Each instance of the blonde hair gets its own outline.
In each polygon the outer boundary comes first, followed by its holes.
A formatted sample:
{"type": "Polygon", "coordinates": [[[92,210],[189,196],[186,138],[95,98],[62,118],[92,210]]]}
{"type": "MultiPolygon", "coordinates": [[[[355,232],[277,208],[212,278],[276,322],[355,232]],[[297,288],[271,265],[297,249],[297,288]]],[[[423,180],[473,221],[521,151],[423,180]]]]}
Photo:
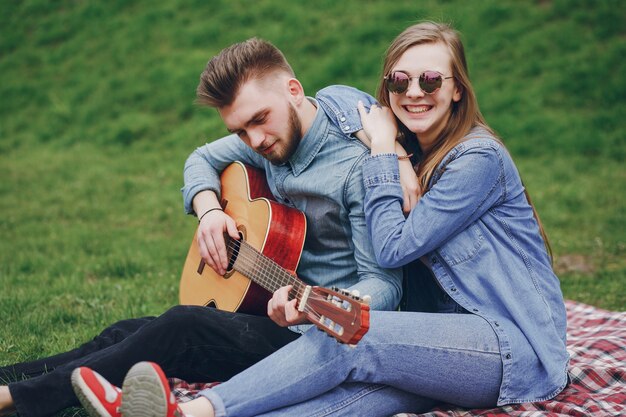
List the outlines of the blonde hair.
{"type": "Polygon", "coordinates": [[[291,78],[295,76],[293,70],[280,50],[269,42],[258,38],[251,38],[245,41],[234,44],[224,49],[217,55],[210,59],[200,77],[200,81],[196,91],[198,103],[219,108],[230,105],[234,100],[241,86],[251,79],[261,79],[272,73],[279,72],[287,73],[291,78]]]}
{"type": "MultiPolygon", "coordinates": [[[[405,52],[413,46],[431,43],[441,43],[446,47],[451,58],[451,67],[453,79],[461,93],[461,99],[457,102],[452,102],[449,120],[436,139],[432,147],[426,152],[421,154],[421,158],[416,171],[423,195],[428,191],[428,186],[434,172],[443,159],[455,146],[459,144],[473,127],[482,127],[492,134],[496,140],[501,142],[497,135],[487,124],[480,111],[475,93],[471,84],[463,45],[459,33],[449,25],[435,22],[425,21],[409,27],[397,36],[386,51],[382,72],[383,76],[387,76],[405,52]]],[[[550,258],[552,258],[552,250],[540,219],[527,191],[525,190],[527,200],[532,209],[550,258]]],[[[409,138],[416,139],[416,135],[410,131],[397,119],[400,135],[399,140],[406,146],[413,146],[417,141],[410,141],[409,138]]],[[[390,107],[389,93],[381,80],[377,92],[377,98],[381,104],[390,107]]]]}

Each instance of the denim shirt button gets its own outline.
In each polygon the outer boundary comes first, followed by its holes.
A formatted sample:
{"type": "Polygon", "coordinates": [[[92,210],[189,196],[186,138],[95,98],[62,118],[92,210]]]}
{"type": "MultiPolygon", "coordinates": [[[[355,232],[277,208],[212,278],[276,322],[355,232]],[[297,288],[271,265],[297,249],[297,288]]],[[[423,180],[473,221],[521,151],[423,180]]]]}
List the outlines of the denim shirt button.
{"type": "Polygon", "coordinates": [[[350,126],[347,126],[347,125],[342,128],[346,131],[348,131],[350,128],[350,126]]]}
{"type": "Polygon", "coordinates": [[[345,122],[346,120],[346,119],[343,115],[340,119],[341,122],[345,122]]]}
{"type": "Polygon", "coordinates": [[[506,359],[511,359],[511,354],[509,353],[508,352],[505,356],[506,359]]]}
{"type": "Polygon", "coordinates": [[[457,291],[456,287],[452,287],[449,289],[453,292],[456,292],[457,291]]]}
{"type": "Polygon", "coordinates": [[[436,257],[434,257],[431,259],[431,263],[433,264],[437,264],[437,262],[438,262],[436,257]]]}

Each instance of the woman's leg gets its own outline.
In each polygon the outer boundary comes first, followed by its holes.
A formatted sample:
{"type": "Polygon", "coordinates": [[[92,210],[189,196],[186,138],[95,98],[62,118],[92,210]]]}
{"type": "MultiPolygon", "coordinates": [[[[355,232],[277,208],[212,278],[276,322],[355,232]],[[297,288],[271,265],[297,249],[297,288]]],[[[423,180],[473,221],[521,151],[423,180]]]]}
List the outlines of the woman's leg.
{"type": "Polygon", "coordinates": [[[257,417],[287,417],[296,416],[319,417],[351,417],[355,416],[386,417],[403,412],[421,413],[432,409],[437,405],[437,401],[389,386],[377,384],[355,383],[344,383],[338,387],[308,401],[265,413],[257,417]]]}
{"type": "Polygon", "coordinates": [[[469,314],[443,314],[383,312],[372,312],[369,331],[356,347],[343,346],[315,329],[261,362],[223,384],[200,393],[212,402],[217,416],[226,415],[246,416],[260,414],[301,403],[301,409],[306,410],[309,404],[313,413],[320,405],[309,401],[347,382],[357,382],[387,385],[429,399],[470,407],[483,407],[496,405],[502,376],[502,367],[497,337],[487,322],[477,316],[469,314]]]}

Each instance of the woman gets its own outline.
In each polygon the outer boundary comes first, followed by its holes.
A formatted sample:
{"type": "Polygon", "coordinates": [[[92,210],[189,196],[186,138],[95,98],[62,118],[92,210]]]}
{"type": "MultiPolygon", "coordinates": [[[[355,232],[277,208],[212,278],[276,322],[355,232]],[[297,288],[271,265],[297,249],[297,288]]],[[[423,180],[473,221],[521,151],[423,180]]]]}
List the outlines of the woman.
{"type": "MultiPolygon", "coordinates": [[[[231,416],[354,415],[385,416],[404,411],[423,412],[443,402],[470,408],[483,408],[515,403],[547,400],[558,394],[567,383],[566,319],[562,295],[552,268],[544,233],[509,154],[480,113],[469,78],[463,48],[457,32],[445,25],[426,22],[409,27],[395,39],[387,51],[378,98],[383,107],[373,107],[368,113],[360,102],[358,108],[372,153],[363,166],[366,189],[366,216],[379,263],[386,267],[408,265],[409,281],[416,290],[413,299],[416,312],[372,312],[370,330],[356,347],[342,346],[314,329],[256,365],[185,404],[166,403],[170,392],[160,369],[155,364],[139,363],[128,374],[123,389],[122,414],[137,416],[186,415],[202,416],[231,416]],[[415,149],[416,170],[421,187],[420,198],[406,218],[402,211],[402,191],[398,178],[398,156],[393,152],[396,136],[415,149]],[[146,397],[159,399],[146,408],[146,397]]],[[[320,103],[341,100],[341,87],[332,87],[318,97],[320,103]]]]}

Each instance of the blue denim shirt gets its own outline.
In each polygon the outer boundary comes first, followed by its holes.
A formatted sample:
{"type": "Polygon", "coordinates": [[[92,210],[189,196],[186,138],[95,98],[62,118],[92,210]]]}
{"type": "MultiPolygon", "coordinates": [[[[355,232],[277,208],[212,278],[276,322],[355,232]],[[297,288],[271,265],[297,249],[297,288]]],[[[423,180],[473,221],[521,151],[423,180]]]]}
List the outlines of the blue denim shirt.
{"type": "MultiPolygon", "coordinates": [[[[384,267],[397,267],[421,259],[431,271],[440,288],[467,312],[481,316],[489,323],[498,336],[503,366],[503,376],[498,404],[542,401],[556,396],[567,383],[566,316],[559,280],[555,275],[517,169],[505,148],[486,129],[476,128],[445,157],[434,173],[429,189],[406,219],[401,210],[402,195],[396,154],[383,154],[367,158],[363,165],[366,192],[365,209],[368,226],[378,261],[384,267]]],[[[342,87],[329,87],[320,93],[330,96],[337,107],[349,106],[342,87]]],[[[331,98],[317,97],[322,102],[331,98]]]]}
{"type": "Polygon", "coordinates": [[[198,148],[187,159],[184,170],[184,186],[182,190],[186,213],[193,213],[192,203],[193,197],[202,190],[213,190],[220,196],[219,173],[232,162],[237,160],[264,170],[271,190],[277,201],[300,210],[305,214],[307,221],[307,230],[305,243],[297,271],[298,276],[309,283],[326,287],[335,286],[351,290],[356,289],[363,295],[372,295],[371,308],[389,310],[397,308],[401,297],[402,281],[402,272],[400,268],[387,269],[379,266],[375,259],[373,248],[367,232],[363,204],[365,195],[361,165],[369,150],[358,140],[349,138],[330,122],[325,113],[318,109],[314,122],[304,136],[294,155],[283,165],[273,165],[249,148],[235,135],[230,135],[198,148]]]}
{"type": "Polygon", "coordinates": [[[498,336],[503,364],[503,377],[498,404],[547,400],[558,394],[567,383],[566,315],[558,278],[554,274],[534,217],[516,168],[505,149],[484,130],[476,129],[446,156],[433,177],[431,187],[405,220],[401,210],[402,193],[398,180],[398,165],[396,155],[380,155],[368,158],[363,166],[366,186],[366,215],[379,263],[389,267],[403,265],[420,257],[432,271],[441,288],[464,309],[487,320],[498,336]]]}

